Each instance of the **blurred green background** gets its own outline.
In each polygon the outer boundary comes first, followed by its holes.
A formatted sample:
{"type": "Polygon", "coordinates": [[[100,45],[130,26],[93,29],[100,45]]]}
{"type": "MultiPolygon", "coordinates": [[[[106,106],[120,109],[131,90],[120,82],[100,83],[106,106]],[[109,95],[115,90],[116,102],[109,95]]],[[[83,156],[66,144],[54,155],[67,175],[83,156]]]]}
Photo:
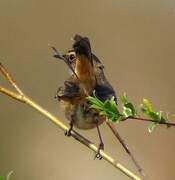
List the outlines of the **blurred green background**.
{"type": "MultiPolygon", "coordinates": [[[[76,33],[90,37],[93,50],[105,65],[105,73],[119,95],[126,92],[132,101],[137,104],[141,103],[143,97],[150,99],[158,110],[163,110],[171,113],[175,112],[174,104],[175,96],[174,92],[175,86],[174,72],[175,60],[175,2],[171,0],[132,0],[105,0],[92,0],[86,1],[80,0],[70,1],[66,0],[62,1],[58,0],[45,1],[39,0],[0,0],[0,55],[1,61],[11,71],[18,83],[25,93],[51,112],[66,121],[57,103],[53,98],[57,89],[68,76],[68,69],[65,64],[52,58],[53,53],[48,46],[48,42],[64,52],[70,48],[72,43],[71,38],[76,33]]],[[[104,161],[93,160],[94,154],[83,146],[70,138],[64,137],[63,132],[34,110],[5,96],[0,93],[0,175],[6,175],[9,171],[14,170],[13,180],[56,180],[60,179],[69,180],[101,180],[112,179],[128,180],[130,179],[104,161]]],[[[174,169],[175,163],[175,128],[167,129],[161,125],[152,135],[147,132],[147,123],[135,121],[128,121],[117,125],[118,130],[129,146],[144,169],[149,180],[175,180],[175,173],[174,169]]],[[[120,144],[116,142],[110,131],[104,123],[101,127],[105,144],[105,150],[130,169],[136,171],[134,166],[120,144]]],[[[79,131],[94,142],[99,143],[96,130],[79,131]]],[[[0,84],[9,87],[8,83],[0,75],[0,84]]]]}

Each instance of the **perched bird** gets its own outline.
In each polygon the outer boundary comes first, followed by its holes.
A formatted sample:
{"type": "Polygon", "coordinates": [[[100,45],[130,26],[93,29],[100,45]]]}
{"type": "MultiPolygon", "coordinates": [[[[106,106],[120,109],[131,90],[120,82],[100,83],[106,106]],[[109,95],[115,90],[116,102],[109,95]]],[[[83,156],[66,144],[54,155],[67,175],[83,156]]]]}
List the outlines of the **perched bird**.
{"type": "MultiPolygon", "coordinates": [[[[117,105],[117,97],[113,88],[107,80],[105,76],[104,69],[103,65],[96,55],[92,53],[90,43],[88,37],[83,37],[79,35],[75,35],[73,44],[72,49],[63,55],[61,55],[53,46],[52,48],[56,53],[54,57],[61,59],[67,64],[70,70],[70,77],[65,81],[63,86],[59,87],[56,96],[60,103],[63,104],[66,118],[70,121],[70,130],[65,134],[70,135],[71,131],[74,126],[80,129],[91,129],[96,127],[98,131],[100,142],[99,146],[98,151],[95,157],[101,159],[100,152],[101,149],[104,149],[104,145],[102,139],[99,129],[99,125],[105,121],[105,118],[99,114],[99,111],[91,108],[91,106],[86,97],[93,94],[94,91],[96,96],[102,101],[110,100],[113,96],[117,105]]],[[[114,126],[113,127],[108,121],[107,124],[115,136],[124,148],[130,157],[140,173],[143,177],[145,176],[143,170],[136,160],[132,153],[121,137],[117,131],[114,126]]]]}
{"type": "MultiPolygon", "coordinates": [[[[90,104],[86,97],[93,94],[94,90],[96,95],[100,100],[104,101],[114,96],[117,103],[115,91],[107,80],[104,73],[104,67],[100,60],[91,52],[91,48],[89,40],[87,37],[82,37],[79,35],[75,35],[72,50],[69,50],[65,55],[56,54],[55,57],[59,58],[64,60],[69,67],[70,67],[71,73],[70,77],[64,82],[64,86],[59,87],[56,96],[60,103],[63,105],[65,113],[66,118],[70,121],[70,129],[68,133],[69,135],[74,126],[80,129],[91,129],[97,127],[99,135],[100,141],[99,150],[104,148],[104,146],[98,126],[104,122],[105,118],[99,114],[98,110],[90,108],[90,104]]],[[[98,152],[97,157],[100,156],[98,152]]]]}

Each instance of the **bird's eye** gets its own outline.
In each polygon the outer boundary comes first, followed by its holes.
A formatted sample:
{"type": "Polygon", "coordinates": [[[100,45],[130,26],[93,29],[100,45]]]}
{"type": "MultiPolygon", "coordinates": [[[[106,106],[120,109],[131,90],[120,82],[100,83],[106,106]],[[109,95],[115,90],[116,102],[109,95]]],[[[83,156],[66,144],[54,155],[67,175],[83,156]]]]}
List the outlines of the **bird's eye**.
{"type": "Polygon", "coordinates": [[[70,62],[71,61],[74,61],[75,57],[75,55],[71,54],[69,57],[70,62]]]}
{"type": "Polygon", "coordinates": [[[104,66],[102,64],[97,67],[101,70],[105,69],[104,68],[104,66]]]}

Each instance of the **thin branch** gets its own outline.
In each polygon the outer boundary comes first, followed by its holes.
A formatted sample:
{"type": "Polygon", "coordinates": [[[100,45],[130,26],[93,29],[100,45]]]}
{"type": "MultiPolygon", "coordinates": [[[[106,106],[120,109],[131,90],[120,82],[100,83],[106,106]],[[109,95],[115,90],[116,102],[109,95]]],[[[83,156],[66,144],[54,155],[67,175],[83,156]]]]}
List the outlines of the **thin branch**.
{"type": "Polygon", "coordinates": [[[139,117],[128,117],[124,119],[124,121],[127,120],[131,119],[143,121],[149,122],[153,122],[164,125],[171,126],[175,126],[175,123],[165,122],[160,122],[150,119],[139,117]]]}
{"type": "Polygon", "coordinates": [[[22,91],[18,86],[15,81],[7,70],[2,64],[1,62],[0,64],[0,72],[4,75],[7,80],[16,90],[20,95],[23,95],[23,92],[22,91]]]}
{"type": "MultiPolygon", "coordinates": [[[[11,84],[18,92],[19,94],[16,93],[3,87],[0,87],[0,92],[11,97],[12,98],[17,100],[23,103],[25,103],[31,107],[36,110],[44,116],[46,117],[52,122],[57,125],[60,129],[64,131],[68,131],[70,129],[66,125],[49,112],[43,108],[35,102],[30,98],[25,95],[24,94],[18,87],[16,83],[12,78],[12,77],[7,70],[3,67],[1,63],[0,64],[0,69],[3,74],[6,78],[11,84]]],[[[105,160],[118,169],[122,172],[129,177],[134,180],[141,180],[141,178],[140,178],[125,167],[117,161],[115,160],[104,151],[100,150],[100,154],[103,158],[105,160]]],[[[98,149],[98,147],[90,141],[74,130],[71,131],[71,136],[76,140],[88,147],[90,149],[97,153],[98,149]]]]}
{"type": "Polygon", "coordinates": [[[24,103],[26,101],[23,100],[23,96],[12,91],[8,89],[1,86],[0,87],[0,92],[6,94],[8,96],[13,98],[14,99],[24,103]]]}
{"type": "Polygon", "coordinates": [[[115,127],[108,121],[106,122],[108,126],[111,130],[115,136],[119,141],[120,143],[123,147],[127,153],[131,158],[137,168],[139,172],[142,176],[144,178],[145,178],[145,174],[142,168],[139,164],[130,150],[128,146],[122,138],[115,127]]]}

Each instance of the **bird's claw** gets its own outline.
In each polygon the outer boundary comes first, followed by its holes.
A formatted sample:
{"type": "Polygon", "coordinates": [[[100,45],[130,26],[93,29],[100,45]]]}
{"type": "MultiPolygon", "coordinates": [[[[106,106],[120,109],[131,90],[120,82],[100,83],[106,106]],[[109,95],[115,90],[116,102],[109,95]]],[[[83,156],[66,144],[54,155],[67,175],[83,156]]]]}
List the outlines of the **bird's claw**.
{"type": "Polygon", "coordinates": [[[101,153],[100,155],[100,150],[104,150],[104,144],[102,143],[100,143],[98,147],[97,153],[95,155],[94,159],[98,159],[101,160],[102,158],[101,153]]]}
{"type": "Polygon", "coordinates": [[[70,137],[71,135],[72,128],[71,127],[66,131],[65,131],[64,135],[65,133],[65,136],[70,137]]]}

